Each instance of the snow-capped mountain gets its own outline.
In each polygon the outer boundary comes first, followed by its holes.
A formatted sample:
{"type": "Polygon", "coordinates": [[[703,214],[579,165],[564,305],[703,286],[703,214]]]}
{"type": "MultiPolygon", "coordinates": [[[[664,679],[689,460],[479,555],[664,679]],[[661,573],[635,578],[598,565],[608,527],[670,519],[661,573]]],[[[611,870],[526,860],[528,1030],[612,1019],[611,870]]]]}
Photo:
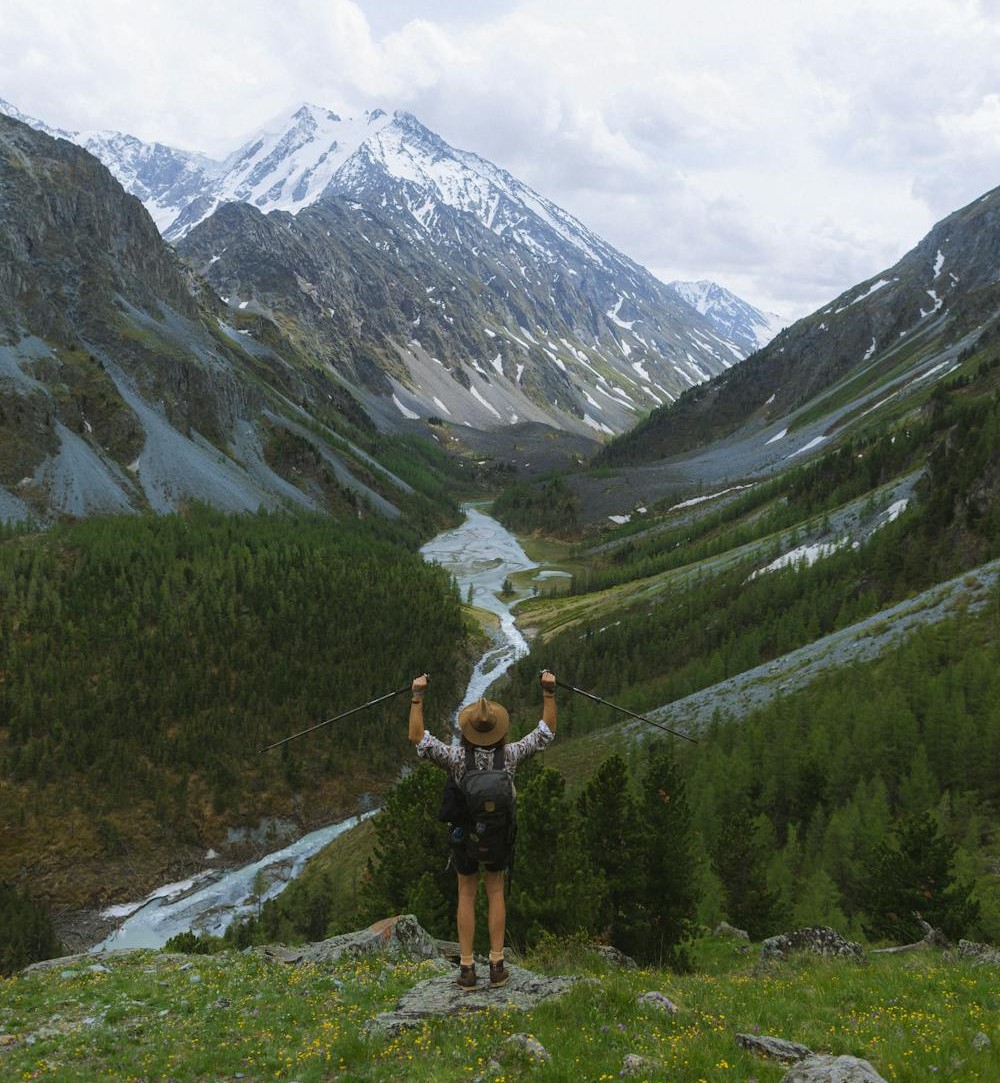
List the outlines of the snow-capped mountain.
{"type": "Polygon", "coordinates": [[[127,189],[141,199],[162,232],[231,305],[295,321],[302,342],[344,374],[353,388],[361,383],[381,397],[366,404],[377,416],[387,397],[395,404],[385,421],[449,414],[476,428],[494,428],[530,419],[592,436],[623,432],[643,414],[736,363],[749,353],[748,340],[722,333],[706,315],[560,208],[499,167],[468,151],[453,148],[408,113],[374,110],[353,118],[306,104],[276,119],[222,162],[104,131],[68,135],[102,160],[127,189]],[[266,219],[219,213],[233,202],[258,209],[266,219]],[[272,215],[292,214],[279,238],[272,215]]]}
{"type": "MultiPolygon", "coordinates": [[[[374,350],[391,382],[393,401],[403,417],[452,416],[476,428],[494,428],[529,419],[592,435],[621,433],[647,411],[739,361],[744,354],[666,286],[569,215],[505,171],[475,154],[453,148],[409,114],[368,113],[359,124],[302,106],[285,132],[256,140],[236,157],[229,176],[239,175],[250,205],[304,202],[325,182],[318,197],[286,223],[269,214],[264,222],[220,211],[178,241],[178,249],[227,299],[296,320],[314,351],[325,353],[357,338],[354,328],[366,329],[351,358],[374,350]],[[312,146],[316,169],[304,171],[305,145],[312,146]]],[[[353,381],[359,376],[353,361],[345,361],[353,381]]]]}
{"type": "Polygon", "coordinates": [[[790,322],[777,314],[761,310],[738,297],[730,291],[711,281],[701,280],[696,282],[674,281],[668,284],[678,295],[711,321],[722,336],[738,344],[747,356],[769,343],[790,322]]]}

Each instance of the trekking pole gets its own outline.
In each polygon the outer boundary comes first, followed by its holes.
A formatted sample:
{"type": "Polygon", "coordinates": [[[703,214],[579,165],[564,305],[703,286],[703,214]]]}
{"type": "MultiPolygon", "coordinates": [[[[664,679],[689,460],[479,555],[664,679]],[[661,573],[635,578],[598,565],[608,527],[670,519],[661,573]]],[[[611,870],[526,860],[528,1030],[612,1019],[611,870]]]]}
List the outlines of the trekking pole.
{"type": "Polygon", "coordinates": [[[614,709],[657,728],[695,744],[699,743],[696,739],[652,720],[648,718],[577,687],[563,683],[557,679],[555,682],[557,686],[580,694],[590,699],[614,709]]]}
{"type": "Polygon", "coordinates": [[[379,703],[408,691],[412,688],[410,683],[403,687],[373,699],[359,706],[327,719],[297,733],[273,743],[259,750],[258,755],[310,733],[322,727],[375,705],[379,703]]]}

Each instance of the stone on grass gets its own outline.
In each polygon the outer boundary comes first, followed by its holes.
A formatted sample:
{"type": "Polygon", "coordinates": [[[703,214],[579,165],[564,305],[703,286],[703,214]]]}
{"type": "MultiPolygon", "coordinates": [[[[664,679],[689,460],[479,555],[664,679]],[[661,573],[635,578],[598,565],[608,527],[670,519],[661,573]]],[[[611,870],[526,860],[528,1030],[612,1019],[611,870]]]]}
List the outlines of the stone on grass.
{"type": "Polygon", "coordinates": [[[660,1072],[665,1068],[662,1062],[635,1054],[627,1054],[624,1060],[620,1075],[626,1077],[630,1076],[649,1075],[660,1072]]]}
{"type": "Polygon", "coordinates": [[[848,1055],[837,1056],[821,1054],[814,1054],[796,1063],[783,1078],[780,1083],[888,1083],[868,1061],[848,1055]]]}
{"type": "Polygon", "coordinates": [[[612,945],[596,944],[590,944],[586,950],[602,957],[606,962],[620,969],[639,969],[636,961],[612,945]]]}
{"type": "Polygon", "coordinates": [[[759,1056],[771,1058],[783,1063],[793,1063],[812,1055],[813,1051],[806,1046],[783,1039],[771,1036],[742,1033],[737,1033],[735,1037],[736,1043],[743,1048],[759,1056]]]}
{"type": "Polygon", "coordinates": [[[427,1019],[461,1015],[470,1012],[516,1010],[529,1011],[543,1001],[564,995],[579,980],[575,977],[545,976],[509,964],[509,979],[506,985],[496,989],[490,987],[485,967],[479,967],[479,984],[471,992],[456,986],[457,968],[449,968],[449,973],[421,981],[402,996],[392,1010],[378,1014],[364,1026],[368,1033],[390,1036],[407,1029],[420,1026],[427,1019]]]}
{"type": "Polygon", "coordinates": [[[270,946],[258,949],[262,954],[291,963],[325,964],[377,955],[393,958],[405,958],[417,960],[439,958],[440,953],[437,941],[421,927],[415,916],[410,914],[396,916],[377,922],[366,929],[340,935],[290,951],[280,946],[270,946]]]}
{"type": "Polygon", "coordinates": [[[824,926],[812,926],[777,935],[764,940],[761,945],[760,956],[761,961],[784,960],[792,953],[801,952],[828,957],[849,958],[859,960],[863,959],[864,953],[860,945],[845,938],[834,929],[824,926]]]}
{"type": "Polygon", "coordinates": [[[548,1063],[551,1059],[551,1055],[539,1041],[531,1035],[523,1033],[514,1033],[507,1038],[502,1049],[493,1056],[501,1064],[513,1062],[548,1063]]]}
{"type": "Polygon", "coordinates": [[[987,965],[1000,966],[1000,949],[983,944],[962,939],[958,941],[957,954],[963,959],[987,965]]]}
{"type": "Polygon", "coordinates": [[[638,1004],[641,1006],[648,1006],[671,1015],[677,1014],[679,1010],[677,1006],[667,997],[663,993],[656,991],[649,991],[642,994],[638,997],[638,1004]]]}
{"type": "Polygon", "coordinates": [[[714,937],[739,939],[749,941],[750,939],[748,932],[733,926],[727,922],[721,921],[716,927],[713,933],[714,937]]]}

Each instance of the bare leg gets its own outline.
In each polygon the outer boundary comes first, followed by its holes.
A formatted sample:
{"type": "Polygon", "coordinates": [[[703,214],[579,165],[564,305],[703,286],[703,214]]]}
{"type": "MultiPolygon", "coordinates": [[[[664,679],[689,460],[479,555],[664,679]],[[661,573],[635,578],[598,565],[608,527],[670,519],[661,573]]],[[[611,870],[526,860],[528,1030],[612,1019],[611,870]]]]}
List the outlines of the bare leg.
{"type": "Polygon", "coordinates": [[[491,954],[491,958],[502,958],[504,948],[506,913],[504,891],[504,873],[486,870],[485,875],[485,884],[488,903],[488,919],[491,954]]]}
{"type": "Polygon", "coordinates": [[[478,890],[478,873],[467,875],[457,874],[458,884],[457,922],[460,953],[464,965],[470,965],[473,957],[475,928],[475,903],[478,890]]]}

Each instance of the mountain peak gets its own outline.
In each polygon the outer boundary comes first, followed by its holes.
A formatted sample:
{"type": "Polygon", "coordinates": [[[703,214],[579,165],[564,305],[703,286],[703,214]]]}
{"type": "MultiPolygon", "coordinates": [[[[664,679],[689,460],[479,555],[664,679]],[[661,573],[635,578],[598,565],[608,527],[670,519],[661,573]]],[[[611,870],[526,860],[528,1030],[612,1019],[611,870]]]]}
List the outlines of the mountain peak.
{"type": "Polygon", "coordinates": [[[708,280],[699,280],[694,282],[676,281],[669,283],[669,288],[700,313],[708,318],[722,335],[738,343],[747,355],[763,347],[775,337],[790,322],[777,314],[757,308],[716,283],[708,280]]]}

